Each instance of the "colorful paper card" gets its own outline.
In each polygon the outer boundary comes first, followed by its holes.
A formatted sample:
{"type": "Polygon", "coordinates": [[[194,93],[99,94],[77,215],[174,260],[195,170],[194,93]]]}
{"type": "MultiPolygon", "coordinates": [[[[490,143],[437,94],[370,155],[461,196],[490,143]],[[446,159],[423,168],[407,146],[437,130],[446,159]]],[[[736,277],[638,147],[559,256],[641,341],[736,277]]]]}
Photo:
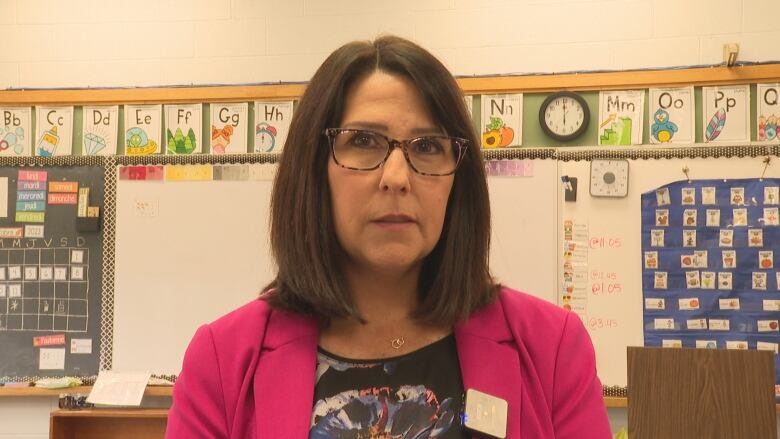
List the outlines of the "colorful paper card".
{"type": "Polygon", "coordinates": [[[30,107],[0,107],[0,148],[0,156],[31,156],[32,133],[31,116],[32,112],[30,107]]]}
{"type": "Polygon", "coordinates": [[[654,88],[650,89],[649,115],[650,143],[655,144],[669,143],[674,144],[695,143],[695,107],[694,90],[691,86],[678,88],[654,88]]]}
{"type": "Polygon", "coordinates": [[[36,108],[36,132],[35,155],[45,157],[68,155],[72,155],[73,113],[73,106],[41,106],[36,108]]]}
{"type": "Polygon", "coordinates": [[[703,117],[702,136],[703,142],[750,142],[750,136],[750,96],[749,85],[736,85],[738,86],[708,87],[702,87],[703,117]]]}
{"type": "Polygon", "coordinates": [[[124,123],[125,131],[124,135],[125,155],[144,155],[157,154],[161,152],[162,136],[162,105],[126,105],[124,108],[124,123]]]}
{"type": "Polygon", "coordinates": [[[83,134],[82,155],[88,155],[92,156],[96,155],[105,156],[116,154],[117,148],[119,107],[115,105],[113,106],[85,106],[83,109],[83,134]]]}
{"type": "Polygon", "coordinates": [[[644,104],[644,90],[628,90],[624,91],[600,91],[599,124],[598,130],[599,136],[598,145],[633,145],[642,143],[644,104]]]}
{"type": "Polygon", "coordinates": [[[186,155],[200,153],[202,150],[202,104],[185,104],[165,105],[164,109],[165,113],[166,131],[166,154],[186,155]]]}
{"type": "Polygon", "coordinates": [[[780,143],[780,135],[778,135],[778,125],[780,125],[780,83],[772,84],[757,84],[757,141],[766,141],[776,143],[780,143]]]}
{"type": "Polygon", "coordinates": [[[288,135],[293,109],[293,101],[271,101],[269,102],[255,102],[254,152],[259,153],[281,152],[288,135]]]}
{"type": "Polygon", "coordinates": [[[213,166],[208,164],[204,165],[165,165],[165,181],[208,181],[213,180],[213,166]]]}
{"type": "Polygon", "coordinates": [[[211,111],[210,150],[211,154],[242,153],[247,153],[248,103],[212,103],[210,107],[211,111]]]}
{"type": "Polygon", "coordinates": [[[514,147],[522,145],[522,128],[523,94],[502,94],[500,95],[483,95],[481,99],[482,141],[482,148],[495,148],[514,147]]]}

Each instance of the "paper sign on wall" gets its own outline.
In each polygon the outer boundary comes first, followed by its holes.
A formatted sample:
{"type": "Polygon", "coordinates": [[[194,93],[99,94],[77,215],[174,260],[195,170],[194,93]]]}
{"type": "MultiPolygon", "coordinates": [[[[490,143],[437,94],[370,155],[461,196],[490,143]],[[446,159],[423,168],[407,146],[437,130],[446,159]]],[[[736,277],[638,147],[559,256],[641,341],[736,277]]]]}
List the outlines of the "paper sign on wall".
{"type": "Polygon", "coordinates": [[[741,85],[739,86],[713,87],[703,87],[702,91],[703,111],[703,133],[702,137],[704,142],[750,142],[750,137],[749,120],[750,122],[749,102],[750,98],[749,85],[741,85]]]}
{"type": "Polygon", "coordinates": [[[124,122],[125,131],[124,135],[125,155],[144,155],[157,154],[161,152],[162,136],[162,105],[126,105],[124,109],[124,122]]]}
{"type": "Polygon", "coordinates": [[[248,103],[212,103],[211,106],[210,150],[212,154],[241,153],[247,152],[247,135],[248,103]]]}
{"type": "Polygon", "coordinates": [[[0,156],[29,156],[31,152],[32,137],[31,120],[31,107],[0,107],[0,142],[0,156]]]}
{"type": "Polygon", "coordinates": [[[465,95],[464,98],[468,112],[469,116],[473,117],[473,95],[465,95]]]}
{"type": "Polygon", "coordinates": [[[757,108],[757,141],[767,141],[775,143],[780,143],[780,135],[778,135],[778,125],[780,125],[780,82],[773,84],[757,84],[757,99],[758,103],[757,108]]]}
{"type": "Polygon", "coordinates": [[[46,157],[66,155],[72,155],[73,106],[57,107],[47,107],[36,107],[36,115],[37,123],[35,149],[35,155],[46,157]]]}
{"type": "Polygon", "coordinates": [[[649,113],[651,117],[649,122],[650,132],[650,143],[655,144],[667,143],[678,144],[695,142],[695,103],[693,86],[678,88],[656,88],[650,89],[649,113]]]}
{"type": "Polygon", "coordinates": [[[165,138],[166,146],[166,154],[181,154],[186,155],[198,153],[202,152],[202,104],[177,104],[175,105],[165,105],[164,112],[165,110],[166,132],[165,138]]]}
{"type": "Polygon", "coordinates": [[[623,145],[642,144],[644,99],[644,90],[629,90],[627,91],[601,91],[599,109],[599,145],[623,145]]]}
{"type": "Polygon", "coordinates": [[[104,156],[116,154],[117,148],[118,124],[119,111],[118,106],[85,106],[83,109],[83,134],[82,155],[99,155],[104,156]]]}
{"type": "Polygon", "coordinates": [[[255,102],[254,152],[266,153],[273,152],[280,152],[283,147],[287,137],[293,110],[293,101],[274,101],[270,102],[255,102]]]}
{"type": "Polygon", "coordinates": [[[501,95],[483,95],[481,108],[482,134],[481,148],[496,148],[522,146],[522,128],[523,94],[503,94],[501,95]]]}

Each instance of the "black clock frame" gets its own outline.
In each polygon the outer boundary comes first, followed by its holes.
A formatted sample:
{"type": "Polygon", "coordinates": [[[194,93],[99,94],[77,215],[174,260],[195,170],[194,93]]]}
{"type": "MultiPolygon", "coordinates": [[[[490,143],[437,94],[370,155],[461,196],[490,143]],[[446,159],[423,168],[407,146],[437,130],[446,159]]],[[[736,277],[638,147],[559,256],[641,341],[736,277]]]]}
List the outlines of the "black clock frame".
{"type": "Polygon", "coordinates": [[[539,112],[539,124],[543,131],[547,136],[559,141],[570,141],[582,135],[586,130],[590,121],[590,110],[584,98],[578,94],[568,91],[561,91],[550,94],[541,105],[539,112]],[[578,102],[583,107],[584,118],[582,126],[571,134],[561,135],[552,132],[546,123],[545,116],[546,110],[552,101],[561,97],[568,97],[578,102]]]}

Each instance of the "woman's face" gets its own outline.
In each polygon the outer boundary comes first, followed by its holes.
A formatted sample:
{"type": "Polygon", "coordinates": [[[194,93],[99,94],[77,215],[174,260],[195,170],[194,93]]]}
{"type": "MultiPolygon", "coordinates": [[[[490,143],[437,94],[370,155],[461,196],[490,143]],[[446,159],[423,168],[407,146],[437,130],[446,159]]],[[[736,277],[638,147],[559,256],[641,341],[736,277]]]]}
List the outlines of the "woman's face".
{"type": "MultiPolygon", "coordinates": [[[[378,270],[390,274],[403,274],[419,268],[421,261],[432,251],[441,234],[448,199],[454,176],[426,176],[418,174],[411,169],[399,148],[395,148],[383,166],[373,171],[359,171],[342,168],[330,159],[328,166],[328,177],[335,228],[338,240],[348,256],[346,270],[378,270]]],[[[399,141],[426,135],[446,134],[434,123],[414,85],[406,78],[376,70],[350,87],[347,93],[341,128],[373,130],[399,141]]]]}

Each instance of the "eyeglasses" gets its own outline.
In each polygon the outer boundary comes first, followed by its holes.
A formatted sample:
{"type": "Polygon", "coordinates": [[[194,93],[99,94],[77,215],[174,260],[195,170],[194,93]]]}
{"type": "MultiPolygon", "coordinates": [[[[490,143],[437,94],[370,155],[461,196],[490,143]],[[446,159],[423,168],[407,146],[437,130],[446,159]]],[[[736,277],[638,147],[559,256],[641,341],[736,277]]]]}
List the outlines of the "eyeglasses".
{"type": "Polygon", "coordinates": [[[338,128],[328,128],[323,132],[329,141],[333,158],[336,164],[347,169],[366,171],[377,169],[385,163],[394,148],[401,148],[407,162],[414,171],[422,175],[431,176],[444,176],[453,174],[464,155],[469,143],[467,139],[444,136],[424,136],[401,141],[386,136],[369,130],[365,130],[338,128]]]}

